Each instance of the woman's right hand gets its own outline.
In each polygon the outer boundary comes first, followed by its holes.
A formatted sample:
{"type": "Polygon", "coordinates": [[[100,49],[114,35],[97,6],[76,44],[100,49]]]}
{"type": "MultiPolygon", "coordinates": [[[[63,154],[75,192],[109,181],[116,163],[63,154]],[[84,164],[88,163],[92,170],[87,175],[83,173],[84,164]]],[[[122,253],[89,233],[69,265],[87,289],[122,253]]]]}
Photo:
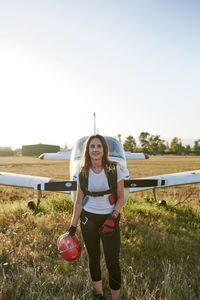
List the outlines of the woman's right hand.
{"type": "Polygon", "coordinates": [[[71,225],[67,232],[70,236],[74,236],[76,232],[76,227],[72,225],[71,225]]]}

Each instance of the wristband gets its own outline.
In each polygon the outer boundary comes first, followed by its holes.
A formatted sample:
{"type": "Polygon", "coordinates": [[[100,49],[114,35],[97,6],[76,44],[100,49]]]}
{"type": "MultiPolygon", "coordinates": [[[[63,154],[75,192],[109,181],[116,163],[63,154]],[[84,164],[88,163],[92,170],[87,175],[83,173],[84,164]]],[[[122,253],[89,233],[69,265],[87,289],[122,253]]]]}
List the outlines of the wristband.
{"type": "Polygon", "coordinates": [[[112,215],[113,218],[116,219],[117,219],[118,215],[119,217],[119,212],[115,210],[113,210],[112,215]]]}

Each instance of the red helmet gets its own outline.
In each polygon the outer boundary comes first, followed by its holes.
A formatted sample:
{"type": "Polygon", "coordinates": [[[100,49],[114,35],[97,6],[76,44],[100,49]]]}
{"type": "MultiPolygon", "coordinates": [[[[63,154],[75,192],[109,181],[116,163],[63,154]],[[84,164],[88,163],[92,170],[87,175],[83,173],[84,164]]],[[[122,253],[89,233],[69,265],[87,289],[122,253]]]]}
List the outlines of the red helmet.
{"type": "Polygon", "coordinates": [[[77,236],[71,236],[67,233],[65,233],[58,238],[58,240],[57,244],[59,252],[62,258],[68,261],[71,261],[76,259],[80,257],[81,253],[81,247],[80,243],[76,237],[77,236]]]}

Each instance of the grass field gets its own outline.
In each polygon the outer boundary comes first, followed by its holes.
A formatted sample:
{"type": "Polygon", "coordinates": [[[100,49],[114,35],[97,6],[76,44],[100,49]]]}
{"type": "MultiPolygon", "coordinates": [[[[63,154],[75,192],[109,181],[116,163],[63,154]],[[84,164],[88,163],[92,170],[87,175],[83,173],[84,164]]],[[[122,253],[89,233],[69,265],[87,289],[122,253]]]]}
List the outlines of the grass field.
{"type": "MultiPolygon", "coordinates": [[[[155,202],[151,191],[139,192],[131,195],[121,214],[121,254],[120,258],[123,278],[121,299],[157,299],[180,300],[200,299],[200,205],[200,184],[195,184],[157,190],[158,200],[167,200],[167,207],[160,206],[155,202]]],[[[92,290],[88,268],[87,256],[83,243],[81,259],[68,264],[60,258],[56,246],[58,236],[64,233],[70,222],[73,206],[69,196],[58,193],[43,192],[42,200],[38,211],[34,212],[28,209],[27,201],[36,199],[37,194],[34,190],[23,188],[0,186],[0,236],[1,240],[0,249],[0,300],[20,299],[92,299],[92,290]]],[[[191,170],[200,169],[200,157],[156,156],[146,160],[128,160],[128,166],[132,178],[191,170]]],[[[15,157],[13,158],[0,158],[0,171],[43,176],[69,179],[69,161],[42,161],[36,158],[29,158],[15,157]]],[[[106,299],[110,299],[107,274],[103,257],[102,258],[102,274],[106,299]]],[[[80,231],[78,227],[78,237],[82,242],[80,231]]]]}

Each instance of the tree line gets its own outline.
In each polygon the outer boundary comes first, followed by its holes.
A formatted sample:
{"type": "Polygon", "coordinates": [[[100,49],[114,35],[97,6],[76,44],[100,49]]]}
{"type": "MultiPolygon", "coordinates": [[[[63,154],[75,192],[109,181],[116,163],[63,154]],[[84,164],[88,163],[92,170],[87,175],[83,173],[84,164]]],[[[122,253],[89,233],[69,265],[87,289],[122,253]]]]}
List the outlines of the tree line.
{"type": "Polygon", "coordinates": [[[140,144],[138,145],[137,146],[136,139],[131,135],[129,135],[129,136],[125,138],[124,142],[122,143],[122,138],[121,134],[117,134],[117,139],[123,144],[124,149],[125,151],[136,152],[141,152],[146,153],[151,155],[155,155],[159,154],[162,155],[166,154],[187,155],[200,155],[200,139],[196,140],[193,145],[192,147],[189,145],[183,145],[181,139],[177,137],[174,137],[171,141],[171,142],[166,141],[163,139],[161,139],[160,135],[151,135],[150,133],[146,132],[141,132],[139,136],[139,140],[140,144]]]}

